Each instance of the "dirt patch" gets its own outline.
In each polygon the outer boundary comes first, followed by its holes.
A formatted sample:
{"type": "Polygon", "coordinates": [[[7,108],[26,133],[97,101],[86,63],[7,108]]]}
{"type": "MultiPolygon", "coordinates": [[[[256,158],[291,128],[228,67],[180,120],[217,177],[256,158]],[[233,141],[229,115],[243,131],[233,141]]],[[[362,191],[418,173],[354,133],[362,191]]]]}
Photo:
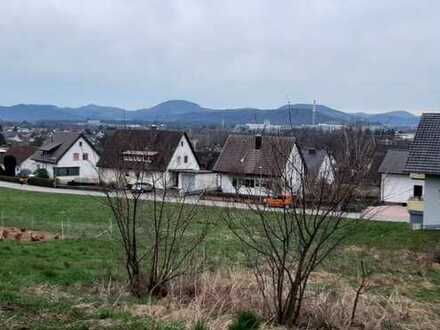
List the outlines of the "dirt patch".
{"type": "Polygon", "coordinates": [[[32,242],[42,242],[50,240],[57,240],[61,238],[59,234],[53,234],[48,232],[42,231],[27,230],[26,228],[6,227],[0,227],[0,241],[3,240],[29,241],[32,242]]]}

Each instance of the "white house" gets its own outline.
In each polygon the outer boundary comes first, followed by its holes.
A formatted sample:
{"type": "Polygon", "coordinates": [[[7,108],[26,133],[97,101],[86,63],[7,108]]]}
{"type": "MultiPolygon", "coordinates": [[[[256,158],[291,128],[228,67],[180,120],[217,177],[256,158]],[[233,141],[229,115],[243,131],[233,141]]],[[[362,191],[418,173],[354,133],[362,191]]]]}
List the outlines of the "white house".
{"type": "Polygon", "coordinates": [[[288,187],[298,191],[301,185],[301,178],[304,174],[305,167],[304,162],[294,137],[263,136],[259,135],[254,136],[248,135],[230,135],[227,139],[220,155],[213,169],[218,173],[219,185],[223,193],[256,196],[264,196],[268,194],[284,191],[283,183],[288,183],[288,187]]]}
{"type": "Polygon", "coordinates": [[[414,140],[410,147],[407,161],[405,167],[405,171],[412,178],[424,183],[424,190],[422,195],[413,197],[408,200],[408,209],[410,216],[410,221],[415,229],[440,229],[440,113],[428,113],[422,115],[421,119],[416,132],[414,140]]]}
{"type": "Polygon", "coordinates": [[[386,155],[379,168],[379,172],[381,175],[381,187],[380,191],[381,195],[381,201],[387,203],[393,203],[406,204],[409,199],[415,196],[422,197],[424,186],[424,181],[413,178],[405,171],[405,165],[407,161],[409,152],[406,150],[389,150],[386,155]]]}
{"type": "Polygon", "coordinates": [[[46,169],[50,178],[55,178],[62,183],[67,183],[72,181],[83,183],[97,183],[99,178],[96,164],[100,158],[98,152],[85,136],[79,133],[66,133],[55,133],[45,141],[31,157],[30,161],[25,165],[32,171],[41,168],[46,169]]]}
{"type": "Polygon", "coordinates": [[[331,157],[327,151],[323,149],[319,149],[311,147],[301,147],[300,149],[301,153],[305,166],[308,175],[313,177],[319,180],[325,180],[329,184],[333,183],[335,179],[335,160],[331,157]]]}
{"type": "Polygon", "coordinates": [[[185,193],[189,193],[216,189],[216,174],[211,171],[201,169],[197,158],[190,141],[184,132],[152,129],[150,130],[119,130],[114,133],[105,147],[101,160],[98,164],[102,181],[107,182],[117,182],[122,173],[129,184],[133,184],[141,182],[150,184],[160,189],[174,188],[185,193]]]}

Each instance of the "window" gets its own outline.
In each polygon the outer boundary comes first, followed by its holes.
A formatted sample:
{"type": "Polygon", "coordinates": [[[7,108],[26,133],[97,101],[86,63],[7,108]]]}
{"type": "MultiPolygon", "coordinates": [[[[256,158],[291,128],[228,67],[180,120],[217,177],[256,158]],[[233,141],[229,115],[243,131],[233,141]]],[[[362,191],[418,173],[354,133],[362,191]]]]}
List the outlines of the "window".
{"type": "Polygon", "coordinates": [[[182,140],[180,143],[182,147],[184,146],[184,142],[182,140]]]}
{"type": "Polygon", "coordinates": [[[88,153],[83,153],[83,155],[82,159],[86,161],[88,160],[88,153]]]}
{"type": "Polygon", "coordinates": [[[414,197],[419,198],[421,198],[423,194],[423,186],[419,185],[415,185],[414,188],[414,197]]]}
{"type": "Polygon", "coordinates": [[[83,144],[82,141],[79,141],[79,145],[81,148],[83,144]]]}
{"type": "Polygon", "coordinates": [[[253,179],[246,179],[245,182],[245,186],[249,188],[253,188],[255,185],[255,183],[253,179]]]}
{"type": "Polygon", "coordinates": [[[252,178],[247,178],[233,177],[232,179],[232,183],[233,187],[238,188],[242,187],[253,188],[257,186],[258,186],[257,181],[252,178]]]}
{"type": "Polygon", "coordinates": [[[181,163],[181,156],[177,156],[177,165],[180,165],[181,163]]]}
{"type": "Polygon", "coordinates": [[[79,159],[79,153],[74,153],[73,155],[73,159],[74,161],[78,161],[79,159]]]}
{"type": "Polygon", "coordinates": [[[54,168],[55,177],[56,176],[79,176],[79,167],[56,167],[58,168],[54,168]]]}
{"type": "Polygon", "coordinates": [[[184,163],[188,163],[188,156],[185,155],[184,158],[184,163]]]}

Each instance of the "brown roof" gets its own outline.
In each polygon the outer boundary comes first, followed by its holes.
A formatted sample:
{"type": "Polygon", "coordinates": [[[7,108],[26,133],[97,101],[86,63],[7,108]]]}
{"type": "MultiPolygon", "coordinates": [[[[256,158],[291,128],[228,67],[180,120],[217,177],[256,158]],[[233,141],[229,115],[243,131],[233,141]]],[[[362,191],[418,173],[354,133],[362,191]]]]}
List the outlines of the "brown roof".
{"type": "Polygon", "coordinates": [[[87,138],[80,133],[68,132],[59,132],[52,135],[52,136],[45,140],[42,146],[32,155],[32,159],[36,161],[41,162],[56,164],[64,155],[78,139],[82,137],[92,148],[96,151],[92,143],[89,142],[87,138]]]}
{"type": "Polygon", "coordinates": [[[220,152],[214,151],[196,151],[195,154],[199,163],[200,167],[200,169],[205,170],[212,170],[220,154],[220,152]]]}
{"type": "Polygon", "coordinates": [[[24,161],[30,157],[35,151],[37,147],[29,146],[12,146],[12,147],[8,149],[5,155],[9,155],[15,157],[17,164],[18,165],[19,165],[24,161]]]}
{"type": "Polygon", "coordinates": [[[165,171],[181,138],[185,133],[176,131],[154,130],[117,130],[105,145],[104,149],[97,167],[106,168],[135,169],[144,169],[161,171],[165,171]],[[127,161],[132,153],[134,159],[137,155],[140,157],[147,157],[150,161],[127,161]]]}
{"type": "Polygon", "coordinates": [[[230,135],[227,139],[220,155],[214,167],[215,171],[223,173],[246,175],[280,176],[285,168],[289,156],[295,144],[295,137],[261,136],[261,147],[257,149],[257,136],[245,135],[230,135]]]}
{"type": "Polygon", "coordinates": [[[309,174],[313,175],[317,175],[325,159],[328,155],[327,151],[323,149],[318,149],[310,147],[302,147],[301,149],[302,157],[304,161],[305,166],[309,174]]]}
{"type": "Polygon", "coordinates": [[[380,166],[378,172],[384,174],[405,174],[405,165],[407,161],[409,152],[408,150],[388,150],[387,153],[380,166]]]}

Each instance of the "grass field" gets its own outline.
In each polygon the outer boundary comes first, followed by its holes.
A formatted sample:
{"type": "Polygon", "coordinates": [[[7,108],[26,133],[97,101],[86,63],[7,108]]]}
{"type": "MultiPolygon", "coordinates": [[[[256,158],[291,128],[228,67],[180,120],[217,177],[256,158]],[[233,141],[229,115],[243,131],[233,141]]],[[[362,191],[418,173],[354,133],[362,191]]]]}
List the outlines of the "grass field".
{"type": "MultiPolygon", "coordinates": [[[[26,328],[39,329],[68,327],[75,329],[99,328],[166,329],[185,329],[185,324],[175,320],[158,320],[153,317],[139,316],[129,312],[126,308],[114,308],[114,304],[126,306],[151,303],[137,300],[115,289],[124,285],[125,275],[120,265],[120,250],[110,233],[116,229],[112,227],[111,214],[99,197],[92,197],[24,192],[4,189],[0,189],[0,226],[26,228],[64,234],[66,239],[39,243],[0,241],[0,322],[1,328],[26,328]]],[[[374,272],[372,293],[390,298],[397,293],[417,304],[424,304],[437,313],[440,302],[440,268],[436,266],[426,266],[426,259],[432,251],[440,249],[440,232],[412,231],[407,224],[363,221],[356,224],[356,229],[347,239],[340,248],[322,267],[320,271],[338,276],[351,285],[355,285],[359,259],[364,260],[374,272]]],[[[238,243],[228,231],[222,221],[222,210],[218,208],[202,208],[197,216],[201,219],[209,219],[212,227],[204,247],[207,263],[211,271],[243,267],[243,257],[238,243]]]]}

